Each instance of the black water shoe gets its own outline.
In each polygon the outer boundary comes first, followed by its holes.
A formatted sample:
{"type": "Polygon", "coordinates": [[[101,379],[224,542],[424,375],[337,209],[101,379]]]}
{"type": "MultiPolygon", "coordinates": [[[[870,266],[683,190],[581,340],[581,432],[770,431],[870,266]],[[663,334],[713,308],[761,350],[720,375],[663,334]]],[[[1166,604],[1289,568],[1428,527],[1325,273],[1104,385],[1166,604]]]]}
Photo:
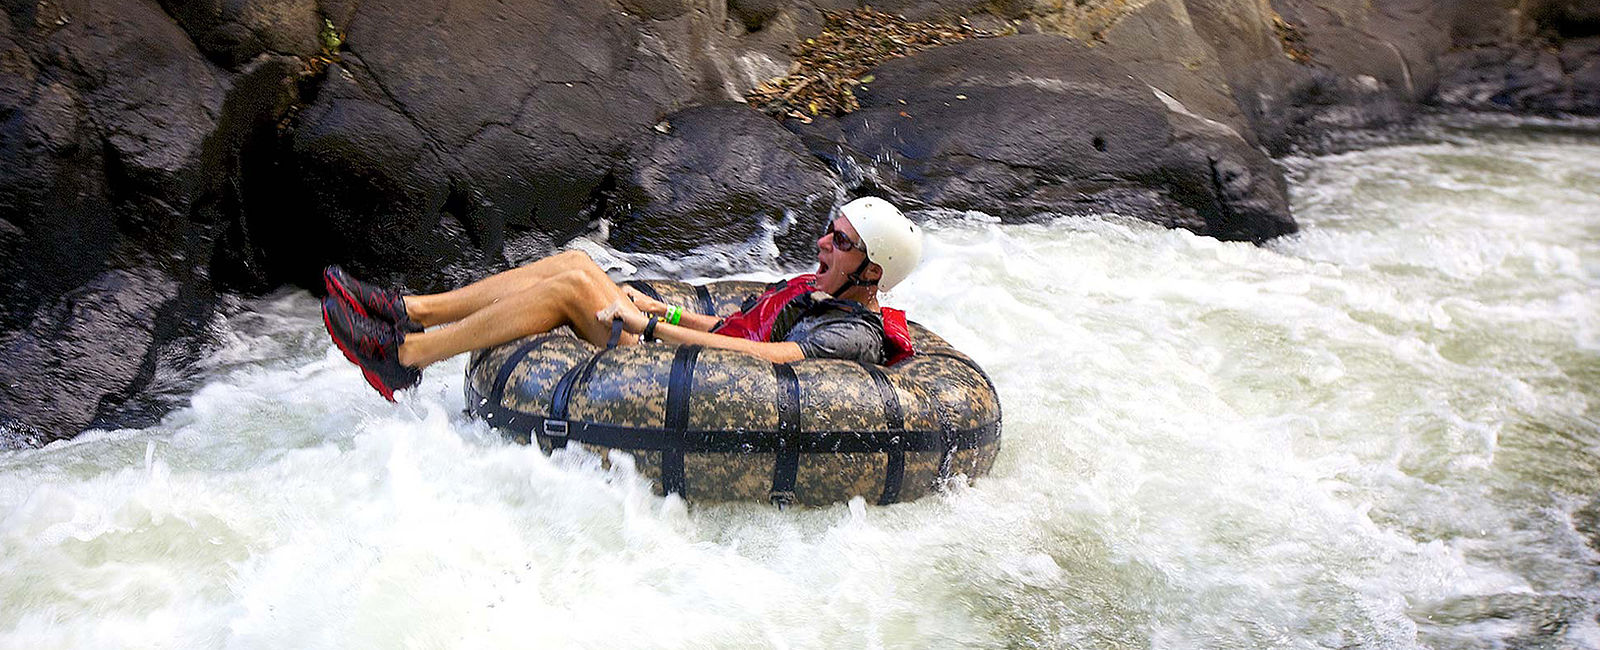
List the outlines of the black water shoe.
{"type": "Polygon", "coordinates": [[[402,296],[399,292],[374,286],[356,279],[337,265],[325,267],[324,280],[328,295],[339,299],[360,315],[394,323],[406,332],[421,332],[425,328],[410,319],[402,296]]]}
{"type": "Polygon", "coordinates": [[[389,401],[394,401],[394,392],[415,386],[420,381],[420,370],[401,364],[398,358],[398,349],[405,335],[394,326],[358,313],[343,300],[331,295],[323,300],[322,309],[325,325],[332,340],[349,361],[360,367],[368,383],[389,401]]]}

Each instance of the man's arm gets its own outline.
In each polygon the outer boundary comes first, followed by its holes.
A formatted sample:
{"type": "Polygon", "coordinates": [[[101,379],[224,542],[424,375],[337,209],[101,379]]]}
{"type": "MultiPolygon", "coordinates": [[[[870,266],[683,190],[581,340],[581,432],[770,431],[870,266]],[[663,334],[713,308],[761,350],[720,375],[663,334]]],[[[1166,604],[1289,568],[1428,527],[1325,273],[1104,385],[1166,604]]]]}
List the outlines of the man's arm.
{"type": "MultiPolygon", "coordinates": [[[[621,285],[623,292],[636,307],[645,314],[652,314],[664,319],[670,306],[663,302],[649,297],[631,286],[621,285]]],[[[713,315],[698,314],[685,309],[681,311],[679,327],[685,328],[701,332],[709,332],[721,319],[713,315]]]]}
{"type": "MultiPolygon", "coordinates": [[[[674,343],[699,345],[748,353],[775,363],[787,363],[804,359],[805,355],[798,344],[791,342],[762,342],[715,334],[686,327],[672,325],[658,321],[654,333],[657,338],[674,343]]],[[[632,303],[619,300],[595,315],[602,322],[609,322],[614,316],[622,318],[625,329],[631,333],[640,334],[648,323],[648,316],[632,303]]]]}
{"type": "MultiPolygon", "coordinates": [[[[775,363],[789,363],[803,359],[805,356],[800,346],[793,342],[761,342],[695,330],[684,327],[658,322],[654,333],[657,338],[671,343],[690,344],[749,353],[775,363]]],[[[644,325],[640,325],[641,332],[644,325]]]]}

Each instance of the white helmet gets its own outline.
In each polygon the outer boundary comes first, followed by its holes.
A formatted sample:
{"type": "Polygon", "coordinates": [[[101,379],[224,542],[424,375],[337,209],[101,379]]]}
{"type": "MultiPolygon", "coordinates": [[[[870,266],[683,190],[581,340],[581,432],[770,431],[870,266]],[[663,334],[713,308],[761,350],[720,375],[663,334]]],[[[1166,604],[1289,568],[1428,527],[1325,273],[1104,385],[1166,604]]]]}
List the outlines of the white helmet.
{"type": "Polygon", "coordinates": [[[922,230],[887,201],[873,196],[852,200],[840,208],[839,214],[849,220],[866,248],[868,259],[882,268],[882,276],[877,283],[884,291],[889,290],[906,278],[919,265],[922,248],[922,230]]]}

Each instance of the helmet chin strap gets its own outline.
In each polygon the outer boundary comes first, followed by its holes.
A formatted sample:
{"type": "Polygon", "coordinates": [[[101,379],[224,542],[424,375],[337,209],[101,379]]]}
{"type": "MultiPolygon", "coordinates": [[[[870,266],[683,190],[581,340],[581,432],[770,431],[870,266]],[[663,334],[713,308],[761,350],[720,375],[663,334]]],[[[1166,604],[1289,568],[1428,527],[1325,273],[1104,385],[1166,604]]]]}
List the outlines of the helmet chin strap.
{"type": "Polygon", "coordinates": [[[848,274],[846,282],[834,293],[835,297],[842,297],[845,292],[857,286],[877,286],[878,280],[864,280],[861,275],[871,263],[869,258],[864,257],[862,261],[855,270],[848,274]]]}

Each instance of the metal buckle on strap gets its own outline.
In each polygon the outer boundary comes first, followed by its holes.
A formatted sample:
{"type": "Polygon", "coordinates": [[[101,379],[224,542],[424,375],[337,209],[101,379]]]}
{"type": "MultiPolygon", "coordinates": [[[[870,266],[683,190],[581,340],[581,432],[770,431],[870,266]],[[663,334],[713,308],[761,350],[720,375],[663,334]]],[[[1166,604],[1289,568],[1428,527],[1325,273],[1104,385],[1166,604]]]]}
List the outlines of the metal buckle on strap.
{"type": "Polygon", "coordinates": [[[569,426],[567,421],[562,420],[546,419],[543,423],[542,431],[545,436],[567,438],[569,426]]]}

